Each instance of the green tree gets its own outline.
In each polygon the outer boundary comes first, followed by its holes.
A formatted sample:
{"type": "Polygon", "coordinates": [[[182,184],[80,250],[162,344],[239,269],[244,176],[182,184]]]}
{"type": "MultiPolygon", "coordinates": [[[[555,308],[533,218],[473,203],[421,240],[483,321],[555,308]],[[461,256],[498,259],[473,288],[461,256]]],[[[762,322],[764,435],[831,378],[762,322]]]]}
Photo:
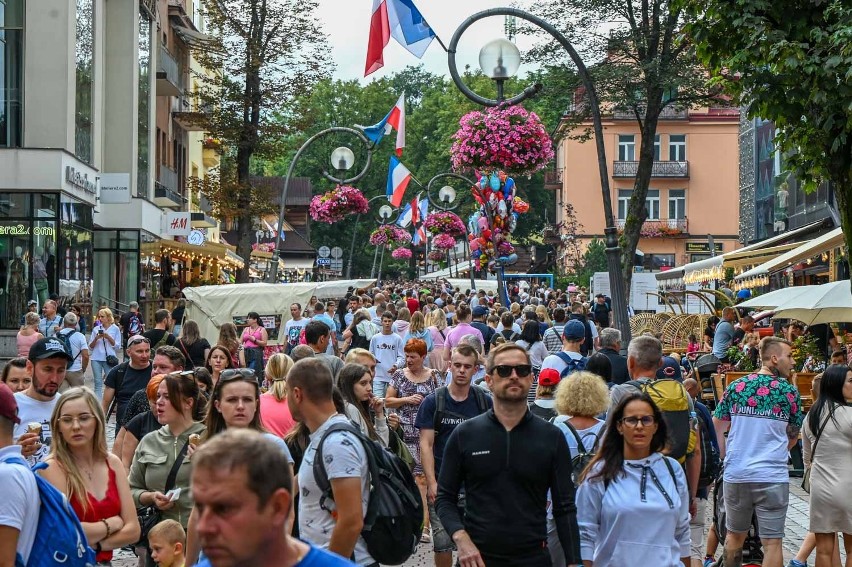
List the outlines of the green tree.
{"type": "MultiPolygon", "coordinates": [[[[250,185],[253,159],[275,156],[282,145],[282,139],[297,123],[290,109],[297,94],[308,91],[318,80],[327,75],[329,68],[325,39],[315,16],[316,0],[207,0],[204,16],[215,35],[196,51],[196,57],[205,68],[215,71],[204,77],[198,96],[205,110],[204,125],[211,136],[221,139],[228,150],[223,157],[219,184],[205,183],[203,188],[208,195],[218,216],[233,219],[238,239],[236,243],[237,253],[248,260],[251,253],[251,241],[256,217],[274,210],[267,192],[250,185]]],[[[237,272],[237,282],[248,282],[248,263],[237,272]]]]}
{"type": "MultiPolygon", "coordinates": [[[[534,0],[530,11],[555,25],[578,48],[585,61],[594,62],[589,68],[603,111],[626,113],[638,122],[640,133],[638,167],[621,242],[622,252],[622,273],[626,294],[630,296],[634,256],[640,237],[641,228],[648,215],[645,205],[654,161],[654,143],[661,114],[668,107],[684,109],[705,104],[714,98],[715,91],[705,83],[706,72],[698,63],[690,38],[682,33],[683,10],[670,0],[534,0]]],[[[566,117],[566,131],[583,141],[590,138],[591,110],[587,104],[572,105],[572,110],[566,117]]],[[[559,44],[551,40],[530,51],[529,59],[562,66],[567,56],[559,44]]],[[[574,74],[565,73],[564,91],[567,105],[580,85],[574,74]]],[[[607,226],[615,226],[611,207],[604,208],[607,226]]],[[[608,162],[599,155],[599,167],[608,172],[608,162]]],[[[601,188],[606,194],[609,190],[608,183],[601,188]]]]}
{"type": "Polygon", "coordinates": [[[723,87],[738,103],[748,107],[750,115],[774,121],[777,127],[776,148],[785,153],[785,158],[807,191],[813,191],[824,180],[833,185],[847,247],[852,248],[852,98],[852,4],[847,0],[816,0],[808,2],[789,0],[681,0],[692,20],[686,29],[698,45],[698,56],[713,72],[712,83],[723,87]]]}

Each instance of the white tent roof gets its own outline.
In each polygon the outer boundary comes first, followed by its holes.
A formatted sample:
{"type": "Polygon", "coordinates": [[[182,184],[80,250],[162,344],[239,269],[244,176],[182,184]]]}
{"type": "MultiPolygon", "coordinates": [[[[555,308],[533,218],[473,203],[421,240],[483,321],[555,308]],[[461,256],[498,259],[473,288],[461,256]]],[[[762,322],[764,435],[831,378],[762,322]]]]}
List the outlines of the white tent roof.
{"type": "Polygon", "coordinates": [[[784,269],[789,266],[834,248],[843,244],[844,240],[842,229],[839,227],[824,235],[813,239],[781,255],[735,277],[737,281],[745,280],[749,278],[764,275],[784,269]]]}

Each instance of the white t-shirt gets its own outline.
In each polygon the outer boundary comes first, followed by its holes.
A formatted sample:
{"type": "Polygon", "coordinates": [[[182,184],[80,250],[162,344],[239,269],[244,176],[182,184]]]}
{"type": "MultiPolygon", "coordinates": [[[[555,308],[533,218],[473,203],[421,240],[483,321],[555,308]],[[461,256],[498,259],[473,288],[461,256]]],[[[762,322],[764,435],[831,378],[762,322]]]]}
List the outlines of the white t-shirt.
{"type": "Polygon", "coordinates": [[[74,360],[66,370],[73,372],[82,370],[82,351],[88,352],[89,348],[85,336],[81,333],[72,329],[62,329],[56,335],[65,337],[64,336],[68,335],[68,340],[72,351],[69,353],[74,360]]]}
{"type": "MultiPolygon", "coordinates": [[[[316,482],[313,472],[313,466],[317,447],[324,433],[334,423],[351,423],[345,415],[338,414],[331,417],[310,436],[311,441],[306,449],[298,474],[298,481],[300,490],[299,511],[299,520],[300,534],[303,539],[323,549],[328,549],[332,533],[336,523],[330,512],[320,507],[321,492],[316,482]]],[[[369,467],[366,453],[359,439],[346,431],[331,433],[324,443],[322,456],[329,481],[338,478],[361,478],[362,504],[362,512],[365,516],[369,499],[369,467]]],[[[369,565],[375,562],[368,552],[363,538],[359,536],[354,552],[357,565],[369,565]]],[[[324,504],[330,510],[334,510],[334,502],[327,498],[324,504]]]]}
{"type": "Polygon", "coordinates": [[[51,401],[44,402],[33,399],[24,392],[14,393],[18,405],[20,424],[15,425],[13,433],[13,439],[16,443],[19,437],[27,432],[28,424],[32,422],[41,423],[42,429],[40,437],[41,447],[27,460],[33,465],[44,460],[49,454],[52,437],[50,419],[54,407],[60,396],[58,392],[51,401]]]}
{"type": "MultiPolygon", "coordinates": [[[[541,366],[541,370],[550,369],[555,369],[561,375],[567,365],[560,356],[555,354],[553,355],[549,355],[544,358],[541,366]]],[[[578,361],[583,358],[581,354],[573,351],[561,351],[566,353],[571,359],[578,361]]]]}
{"type": "MultiPolygon", "coordinates": [[[[108,355],[116,356],[115,347],[108,342],[104,337],[96,341],[94,348],[91,351],[91,360],[96,361],[105,362],[108,355]]],[[[121,331],[118,325],[114,324],[103,330],[115,341],[115,345],[118,346],[122,345],[121,331]]],[[[98,338],[98,330],[103,328],[99,326],[94,328],[90,334],[89,343],[98,338]]]]}
{"type": "Polygon", "coordinates": [[[0,526],[6,526],[19,530],[16,552],[21,555],[25,565],[28,561],[36,535],[39,517],[40,503],[37,485],[33,473],[20,464],[1,462],[7,458],[15,456],[21,457],[21,447],[16,445],[12,445],[0,449],[0,485],[6,493],[0,501],[0,526]]]}
{"type": "Polygon", "coordinates": [[[290,349],[300,344],[299,339],[302,329],[311,321],[305,317],[298,320],[290,320],[285,324],[284,333],[290,349]]]}

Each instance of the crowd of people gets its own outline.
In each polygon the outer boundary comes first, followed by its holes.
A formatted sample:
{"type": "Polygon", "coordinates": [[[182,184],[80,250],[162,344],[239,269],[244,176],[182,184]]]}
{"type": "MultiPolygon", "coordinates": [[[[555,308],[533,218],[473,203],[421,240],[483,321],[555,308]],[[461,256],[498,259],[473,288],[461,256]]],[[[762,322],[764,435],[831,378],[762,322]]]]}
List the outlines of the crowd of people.
{"type": "MultiPolygon", "coordinates": [[[[101,309],[87,338],[75,313],[60,314],[46,302],[43,317],[25,313],[16,357],[4,366],[0,391],[0,485],[17,487],[0,504],[0,565],[22,563],[47,550],[37,548],[41,490],[28,466],[43,464],[37,474],[67,497],[99,564],[109,564],[116,549],[132,546],[142,565],[348,565],[379,566],[366,531],[373,489],[369,440],[396,456],[412,474],[423,510],[419,543],[433,547],[435,567],[451,567],[454,553],[462,567],[581,565],[599,567],[744,565],[751,539],[757,540],[766,567],[781,567],[789,493],[789,452],[802,438],[812,503],[809,519],[818,567],[839,567],[839,532],[849,558],[852,547],[852,499],[843,498],[846,472],[852,469],[852,371],[843,359],[828,367],[817,382],[819,393],[807,417],[792,378],[792,342],[780,337],[752,338],[747,317],[736,326],[729,310],[697,349],[726,355],[731,344],[743,344],[755,361],[755,371],[729,385],[714,408],[702,404],[700,382],[652,335],[637,336],[624,346],[607,297],[540,287],[511,290],[512,303],[502,306],[491,292],[451,289],[447,283],[399,282],[290,308],[290,317],[278,332],[283,344],[275,346],[258,313],[249,311],[242,332],[232,323],[222,324],[217,337],[202,337],[197,323],[161,309],[154,314],[155,327],[146,331],[136,304],[118,320],[108,308],[101,309]],[[714,493],[723,499],[725,516],[704,525],[714,493]],[[92,365],[93,389],[84,386],[84,373],[92,365]],[[108,448],[107,426],[114,419],[116,435],[108,448]]],[[[806,560],[812,547],[792,561],[806,560]]]]}

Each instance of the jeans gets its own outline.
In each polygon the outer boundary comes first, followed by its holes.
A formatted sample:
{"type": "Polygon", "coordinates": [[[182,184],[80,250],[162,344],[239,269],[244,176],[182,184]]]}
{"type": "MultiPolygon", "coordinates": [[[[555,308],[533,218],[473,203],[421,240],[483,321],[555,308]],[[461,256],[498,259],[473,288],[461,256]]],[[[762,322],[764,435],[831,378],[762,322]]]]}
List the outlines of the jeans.
{"type": "Polygon", "coordinates": [[[389,382],[379,381],[375,379],[373,381],[373,396],[380,398],[384,398],[386,394],[387,389],[389,385],[389,382]]]}
{"type": "Polygon", "coordinates": [[[112,368],[104,361],[92,360],[91,363],[94,381],[94,390],[96,395],[99,400],[103,399],[104,380],[106,375],[112,368]]]}

